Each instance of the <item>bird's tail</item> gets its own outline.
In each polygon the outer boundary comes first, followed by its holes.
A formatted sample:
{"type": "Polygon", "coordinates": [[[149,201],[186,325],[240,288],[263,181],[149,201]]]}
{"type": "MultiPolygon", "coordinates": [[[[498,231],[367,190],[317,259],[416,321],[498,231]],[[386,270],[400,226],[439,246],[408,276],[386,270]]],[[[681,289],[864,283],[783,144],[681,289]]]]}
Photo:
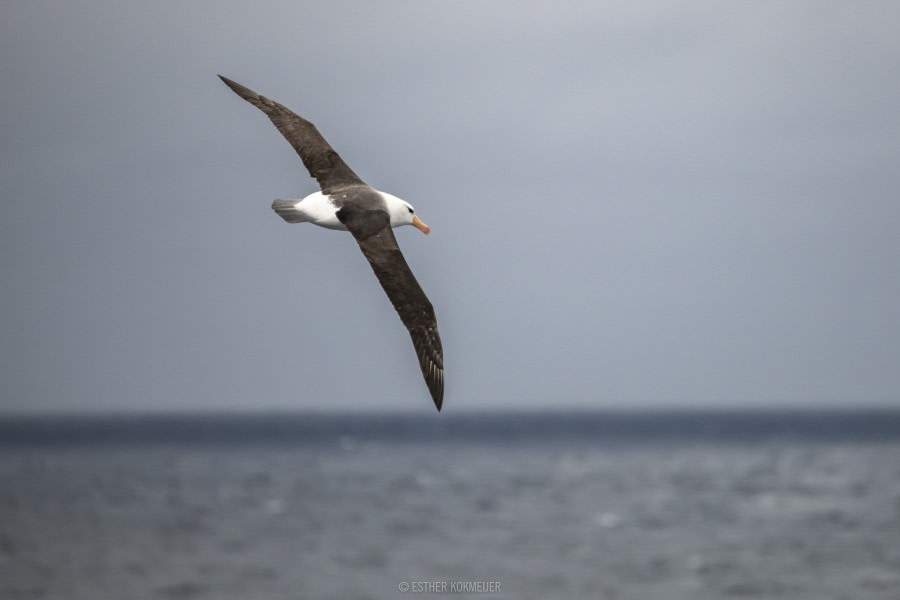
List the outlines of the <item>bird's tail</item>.
{"type": "Polygon", "coordinates": [[[296,209],[297,200],[286,200],[278,199],[273,202],[272,209],[288,223],[300,223],[308,221],[302,213],[296,209]]]}

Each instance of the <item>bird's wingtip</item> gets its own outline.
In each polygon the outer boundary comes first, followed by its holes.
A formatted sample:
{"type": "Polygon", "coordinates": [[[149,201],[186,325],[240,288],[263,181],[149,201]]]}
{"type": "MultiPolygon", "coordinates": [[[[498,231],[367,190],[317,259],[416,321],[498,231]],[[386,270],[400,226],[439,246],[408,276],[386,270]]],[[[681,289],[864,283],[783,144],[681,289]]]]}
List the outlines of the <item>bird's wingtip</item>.
{"type": "Polygon", "coordinates": [[[220,74],[219,77],[228,87],[241,97],[255,105],[259,106],[259,101],[266,100],[254,91],[220,74]]]}

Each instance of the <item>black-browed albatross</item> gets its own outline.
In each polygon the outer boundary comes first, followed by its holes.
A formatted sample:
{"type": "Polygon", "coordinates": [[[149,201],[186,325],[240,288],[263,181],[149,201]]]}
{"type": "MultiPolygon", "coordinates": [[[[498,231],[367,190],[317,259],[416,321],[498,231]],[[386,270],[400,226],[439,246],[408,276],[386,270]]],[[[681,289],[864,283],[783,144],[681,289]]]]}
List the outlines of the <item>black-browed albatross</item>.
{"type": "Polygon", "coordinates": [[[221,80],[241,97],[264,112],[296,151],[312,177],[316,179],[322,190],[299,200],[274,200],[272,209],[288,223],[310,222],[329,229],[349,230],[354,237],[411,336],[427,386],[439,412],[442,406],[444,383],[442,347],[433,307],[413,275],[400,250],[391,228],[412,224],[427,235],[431,230],[418,217],[410,204],[392,195],[376,190],[364,183],[336,153],[313,124],[282,105],[220,75],[221,80]]]}

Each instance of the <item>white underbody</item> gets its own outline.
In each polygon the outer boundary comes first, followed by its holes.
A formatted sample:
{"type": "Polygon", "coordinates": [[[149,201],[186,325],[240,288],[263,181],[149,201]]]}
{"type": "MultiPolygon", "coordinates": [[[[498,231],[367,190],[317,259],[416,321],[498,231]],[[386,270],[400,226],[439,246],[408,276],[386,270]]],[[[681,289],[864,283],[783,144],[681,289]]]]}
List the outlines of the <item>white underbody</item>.
{"type": "Polygon", "coordinates": [[[300,200],[294,204],[294,207],[304,220],[325,228],[337,230],[346,230],[346,227],[338,219],[336,215],[337,209],[327,196],[321,192],[316,192],[300,200]]]}
{"type": "MultiPolygon", "coordinates": [[[[336,214],[338,209],[326,195],[320,191],[311,194],[293,204],[300,217],[300,222],[309,222],[322,227],[335,230],[347,230],[346,226],[338,220],[336,214]]],[[[409,223],[407,216],[407,208],[408,204],[393,195],[378,191],[384,198],[390,214],[392,228],[409,223]]]]}

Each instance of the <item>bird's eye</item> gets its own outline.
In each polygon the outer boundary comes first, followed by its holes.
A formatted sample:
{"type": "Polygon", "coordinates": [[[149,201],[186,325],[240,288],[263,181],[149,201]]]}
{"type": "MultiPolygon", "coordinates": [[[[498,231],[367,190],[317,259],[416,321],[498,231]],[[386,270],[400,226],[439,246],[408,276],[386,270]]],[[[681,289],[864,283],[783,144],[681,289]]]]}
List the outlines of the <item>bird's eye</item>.
{"type": "Polygon", "coordinates": [[[415,211],[410,207],[408,207],[409,213],[411,214],[415,211]]]}

